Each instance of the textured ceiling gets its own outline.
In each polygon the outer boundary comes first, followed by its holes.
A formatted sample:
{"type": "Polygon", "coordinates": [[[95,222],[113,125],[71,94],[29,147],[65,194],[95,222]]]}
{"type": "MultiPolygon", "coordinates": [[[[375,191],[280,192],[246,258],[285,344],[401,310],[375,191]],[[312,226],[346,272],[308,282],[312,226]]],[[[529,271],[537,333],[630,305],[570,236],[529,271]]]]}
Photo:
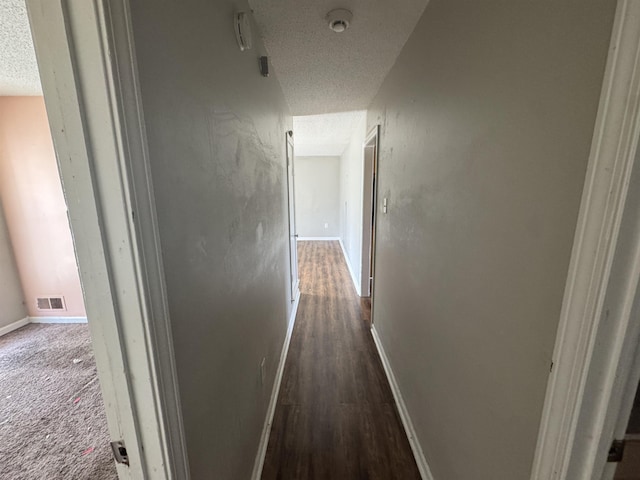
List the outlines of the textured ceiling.
{"type": "Polygon", "coordinates": [[[277,74],[293,115],[304,115],[366,109],[369,105],[423,12],[428,0],[345,0],[336,4],[336,0],[249,0],[259,27],[273,67],[277,74]],[[345,8],[352,11],[353,19],[350,28],[341,34],[331,31],[325,19],[326,14],[334,8],[345,8]]]}
{"type": "Polygon", "coordinates": [[[24,0],[0,0],[0,95],[5,96],[32,95],[41,95],[42,93],[33,45],[24,0]]]}
{"type": "Polygon", "coordinates": [[[295,156],[341,156],[350,142],[354,131],[360,121],[366,113],[365,111],[341,112],[340,113],[302,116],[293,116],[295,156]]]}
{"type": "MultiPolygon", "coordinates": [[[[367,108],[421,15],[428,0],[346,0],[338,4],[333,0],[250,0],[273,66],[276,71],[293,114],[301,115],[358,110],[367,108]],[[331,31],[325,20],[326,13],[335,8],[348,8],[354,13],[350,29],[340,34],[331,31]]],[[[41,95],[41,89],[24,0],[0,0],[0,95],[41,95]]]]}

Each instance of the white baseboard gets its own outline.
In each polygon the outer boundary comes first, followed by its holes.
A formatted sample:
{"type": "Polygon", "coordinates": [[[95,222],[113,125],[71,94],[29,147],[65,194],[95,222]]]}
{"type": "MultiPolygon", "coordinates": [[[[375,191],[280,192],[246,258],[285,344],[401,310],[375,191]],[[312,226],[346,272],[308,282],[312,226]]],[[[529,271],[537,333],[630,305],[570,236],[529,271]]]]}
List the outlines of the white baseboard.
{"type": "Polygon", "coordinates": [[[87,317],[61,317],[57,316],[55,317],[27,317],[0,328],[0,336],[7,334],[30,323],[39,324],[76,324],[87,323],[87,317]]]}
{"type": "Polygon", "coordinates": [[[298,237],[297,240],[300,241],[335,241],[340,240],[340,237],[298,237]]]}
{"type": "Polygon", "coordinates": [[[26,318],[21,319],[10,324],[0,328],[0,336],[6,335],[7,334],[30,323],[30,321],[29,317],[24,317],[26,318]]]}
{"type": "Polygon", "coordinates": [[[39,323],[58,324],[62,323],[73,324],[87,323],[87,317],[70,317],[52,316],[42,317],[28,317],[30,323],[34,323],[39,324],[39,323]]]}
{"type": "Polygon", "coordinates": [[[260,480],[262,473],[265,458],[273,420],[285,365],[287,357],[293,329],[295,324],[296,316],[300,298],[300,291],[298,290],[289,319],[289,323],[278,366],[270,400],[257,454],[251,478],[253,480],[260,480]]]}
{"type": "Polygon", "coordinates": [[[392,391],[402,423],[409,441],[417,465],[423,480],[435,480],[431,472],[418,441],[414,428],[394,375],[374,325],[372,326],[371,333],[392,391]]]}
{"type": "Polygon", "coordinates": [[[343,243],[342,239],[340,237],[339,241],[343,254],[346,263],[356,290],[358,296],[362,296],[361,291],[361,287],[353,270],[350,261],[343,243]]]}

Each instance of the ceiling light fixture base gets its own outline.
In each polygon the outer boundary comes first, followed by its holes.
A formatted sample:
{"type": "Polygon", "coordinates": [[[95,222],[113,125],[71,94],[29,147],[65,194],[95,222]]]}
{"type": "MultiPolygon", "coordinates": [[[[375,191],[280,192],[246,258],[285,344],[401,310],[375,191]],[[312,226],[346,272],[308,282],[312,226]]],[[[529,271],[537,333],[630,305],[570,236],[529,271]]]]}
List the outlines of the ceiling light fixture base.
{"type": "Polygon", "coordinates": [[[327,14],[326,19],[328,23],[330,29],[337,33],[341,33],[348,29],[351,23],[353,16],[351,11],[344,9],[334,9],[327,14]]]}

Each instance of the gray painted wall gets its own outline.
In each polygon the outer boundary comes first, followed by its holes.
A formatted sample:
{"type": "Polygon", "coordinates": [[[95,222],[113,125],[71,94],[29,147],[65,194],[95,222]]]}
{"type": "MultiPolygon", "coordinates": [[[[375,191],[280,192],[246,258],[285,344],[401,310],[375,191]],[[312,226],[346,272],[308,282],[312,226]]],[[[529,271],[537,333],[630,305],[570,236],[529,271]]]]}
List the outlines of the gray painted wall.
{"type": "Polygon", "coordinates": [[[366,135],[366,115],[363,114],[362,118],[355,129],[349,144],[340,159],[340,191],[341,225],[340,235],[347,255],[347,259],[356,278],[357,285],[361,284],[361,274],[363,211],[363,145],[366,135]]]}
{"type": "Polygon", "coordinates": [[[296,227],[299,237],[338,237],[340,233],[340,157],[320,156],[312,157],[295,157],[295,187],[296,227]],[[325,229],[325,224],[329,225],[325,229]]]}
{"type": "Polygon", "coordinates": [[[25,304],[19,276],[13,251],[2,207],[0,204],[0,306],[0,328],[27,317],[27,312],[25,304]]]}
{"type": "Polygon", "coordinates": [[[614,14],[615,2],[595,0],[589,2],[432,0],[370,108],[368,124],[382,124],[374,321],[435,480],[525,480],[529,478],[549,371],[614,14]],[[389,198],[388,214],[381,213],[382,198],[389,198]]]}
{"type": "Polygon", "coordinates": [[[140,0],[131,3],[135,39],[163,256],[191,475],[195,479],[247,479],[251,473],[291,309],[289,293],[285,132],[293,126],[277,77],[273,73],[267,78],[260,76],[257,57],[266,54],[254,28],[254,49],[242,53],[237,46],[232,21],[234,11],[249,10],[245,2],[193,0],[182,2],[140,0]],[[262,358],[266,358],[266,376],[262,384],[260,366],[262,358]]]}

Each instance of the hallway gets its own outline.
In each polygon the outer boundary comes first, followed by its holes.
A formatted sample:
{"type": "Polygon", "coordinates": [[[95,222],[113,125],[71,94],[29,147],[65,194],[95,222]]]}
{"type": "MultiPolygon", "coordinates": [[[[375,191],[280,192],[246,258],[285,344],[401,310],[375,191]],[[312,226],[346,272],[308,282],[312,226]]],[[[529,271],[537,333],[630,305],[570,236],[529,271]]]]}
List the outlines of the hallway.
{"type": "MultiPolygon", "coordinates": [[[[7,26],[23,11],[21,43],[33,50],[31,73],[46,111],[67,205],[60,217],[70,225],[93,337],[111,440],[124,442],[130,478],[243,480],[388,479],[479,480],[602,480],[612,440],[622,438],[624,387],[628,382],[640,326],[633,322],[640,261],[640,225],[636,226],[640,171],[640,1],[538,2],[472,2],[456,0],[381,2],[275,0],[160,2],[149,0],[81,1],[7,0],[21,8],[0,10],[7,26]],[[375,299],[370,308],[359,296],[369,291],[371,260],[375,263],[375,299]]],[[[18,300],[22,308],[66,293],[46,285],[18,300]]],[[[35,153],[30,147],[15,150],[26,161],[35,153]]],[[[48,226],[38,215],[36,232],[48,226]]],[[[14,249],[28,244],[9,238],[14,249]]]]}
{"type": "Polygon", "coordinates": [[[395,409],[394,401],[373,341],[368,329],[369,312],[366,304],[357,297],[338,241],[306,241],[298,244],[301,298],[272,427],[262,478],[266,480],[341,479],[420,479],[407,438],[395,409]]]}

